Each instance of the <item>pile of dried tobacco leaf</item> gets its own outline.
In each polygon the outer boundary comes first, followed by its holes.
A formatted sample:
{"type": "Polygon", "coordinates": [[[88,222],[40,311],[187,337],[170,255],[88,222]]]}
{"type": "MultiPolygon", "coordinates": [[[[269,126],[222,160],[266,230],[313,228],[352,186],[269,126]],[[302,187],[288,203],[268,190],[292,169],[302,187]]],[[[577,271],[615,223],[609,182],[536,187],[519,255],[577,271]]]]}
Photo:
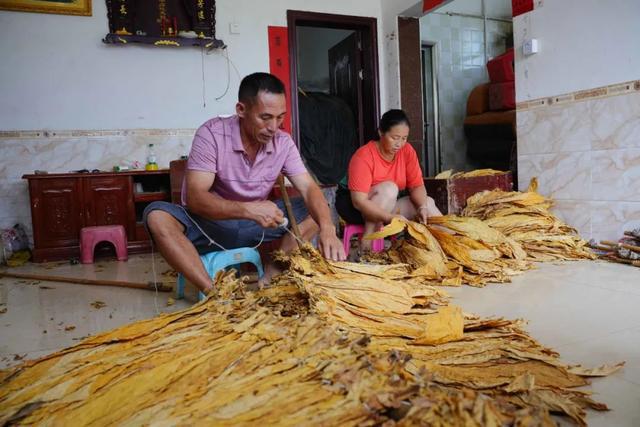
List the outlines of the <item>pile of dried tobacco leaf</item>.
{"type": "MultiPolygon", "coordinates": [[[[460,309],[447,305],[447,297],[441,290],[424,285],[403,266],[375,266],[325,262],[312,248],[306,248],[282,260],[289,267],[272,288],[249,294],[229,272],[216,277],[218,295],[186,310],[131,324],[88,339],[75,346],[0,373],[0,424],[104,425],[185,424],[247,425],[259,423],[267,425],[367,425],[388,423],[402,425],[555,425],[550,413],[566,415],[580,425],[585,425],[585,407],[603,410],[607,407],[590,399],[588,393],[574,389],[588,383],[584,377],[606,375],[619,367],[591,370],[563,365],[555,352],[540,345],[523,331],[519,322],[497,319],[463,318],[460,309]]],[[[500,240],[491,246],[509,253],[510,244],[500,240]]]]}
{"type": "Polygon", "coordinates": [[[552,201],[537,193],[537,180],[534,178],[526,192],[506,192],[498,190],[482,192],[470,197],[463,212],[463,216],[479,218],[488,225],[521,244],[531,260],[541,261],[588,259],[595,259],[594,254],[587,248],[587,242],[580,238],[575,229],[562,222],[549,211],[552,201]]]}
{"type": "Polygon", "coordinates": [[[373,239],[396,234],[402,231],[406,232],[405,239],[399,239],[389,250],[367,257],[368,261],[386,264],[393,263],[402,263],[408,266],[411,274],[414,278],[421,278],[424,284],[457,286],[464,284],[475,286],[483,286],[490,282],[508,282],[512,276],[531,268],[531,263],[526,260],[527,255],[519,243],[475,218],[448,216],[430,218],[427,226],[414,222],[396,218],[379,232],[368,236],[373,239]]]}

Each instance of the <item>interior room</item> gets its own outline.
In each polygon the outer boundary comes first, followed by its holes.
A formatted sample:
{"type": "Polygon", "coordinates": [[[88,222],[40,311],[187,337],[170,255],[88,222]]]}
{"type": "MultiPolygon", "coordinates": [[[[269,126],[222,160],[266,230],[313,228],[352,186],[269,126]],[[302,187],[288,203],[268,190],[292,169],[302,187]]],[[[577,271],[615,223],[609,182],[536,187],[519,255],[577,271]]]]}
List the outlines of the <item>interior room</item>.
{"type": "Polygon", "coordinates": [[[10,425],[551,425],[640,426],[640,61],[640,3],[634,0],[362,0],[344,1],[168,0],[145,2],[127,0],[0,0],[0,424],[10,425]]]}

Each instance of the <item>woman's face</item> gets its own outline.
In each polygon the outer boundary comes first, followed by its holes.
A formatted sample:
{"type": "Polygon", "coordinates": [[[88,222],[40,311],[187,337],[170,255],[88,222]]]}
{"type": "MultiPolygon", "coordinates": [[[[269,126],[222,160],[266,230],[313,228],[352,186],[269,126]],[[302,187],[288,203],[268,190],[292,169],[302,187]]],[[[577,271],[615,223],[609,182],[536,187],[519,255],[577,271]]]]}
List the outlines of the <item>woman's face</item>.
{"type": "Polygon", "coordinates": [[[406,124],[402,123],[391,127],[387,132],[379,132],[380,138],[380,143],[384,151],[391,154],[395,155],[404,145],[407,141],[410,129],[406,124]]]}

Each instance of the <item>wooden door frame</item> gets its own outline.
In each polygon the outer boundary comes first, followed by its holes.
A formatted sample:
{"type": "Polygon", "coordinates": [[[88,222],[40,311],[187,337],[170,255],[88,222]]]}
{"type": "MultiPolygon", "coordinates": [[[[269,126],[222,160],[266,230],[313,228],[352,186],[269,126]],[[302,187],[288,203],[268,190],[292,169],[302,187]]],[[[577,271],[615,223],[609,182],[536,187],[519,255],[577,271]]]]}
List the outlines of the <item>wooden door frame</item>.
{"type": "MultiPolygon", "coordinates": [[[[290,69],[291,98],[290,102],[291,108],[292,136],[298,147],[300,143],[300,135],[298,101],[297,54],[297,43],[296,30],[298,26],[310,26],[326,28],[353,30],[365,30],[369,37],[363,43],[370,51],[369,59],[362,63],[365,73],[370,73],[373,96],[373,122],[377,128],[369,131],[377,131],[380,115],[380,93],[377,24],[376,18],[320,13],[295,10],[287,10],[287,23],[290,69]]],[[[361,107],[358,112],[354,112],[364,119],[364,113],[361,107]]]]}

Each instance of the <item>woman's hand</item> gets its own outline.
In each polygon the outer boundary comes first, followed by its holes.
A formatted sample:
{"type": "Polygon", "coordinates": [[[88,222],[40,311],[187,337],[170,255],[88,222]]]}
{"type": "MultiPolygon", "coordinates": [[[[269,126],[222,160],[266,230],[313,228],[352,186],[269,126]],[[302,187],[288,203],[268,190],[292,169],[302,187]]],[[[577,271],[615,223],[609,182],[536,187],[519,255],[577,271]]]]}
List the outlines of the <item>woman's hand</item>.
{"type": "Polygon", "coordinates": [[[427,224],[429,217],[436,216],[442,216],[442,214],[435,204],[433,198],[429,197],[427,199],[427,203],[418,207],[417,209],[417,213],[419,221],[424,224],[427,224]]]}

